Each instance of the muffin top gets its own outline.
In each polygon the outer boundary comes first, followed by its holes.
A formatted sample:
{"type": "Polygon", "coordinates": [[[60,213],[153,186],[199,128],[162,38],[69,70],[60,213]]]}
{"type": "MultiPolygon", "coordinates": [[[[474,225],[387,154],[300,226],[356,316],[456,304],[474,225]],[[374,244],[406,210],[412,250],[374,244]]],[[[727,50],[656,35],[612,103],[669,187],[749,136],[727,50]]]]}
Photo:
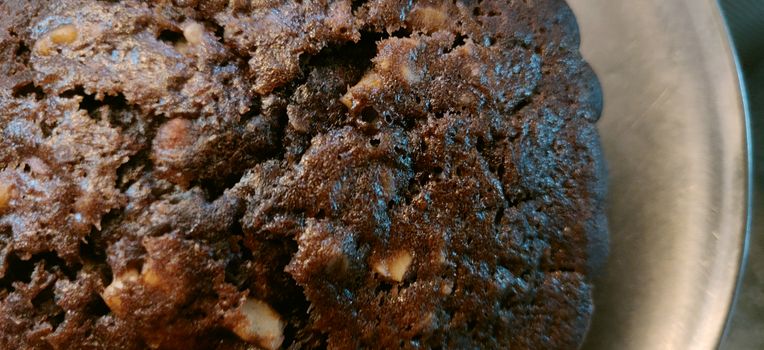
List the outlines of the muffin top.
{"type": "Polygon", "coordinates": [[[607,231],[603,205],[605,173],[595,124],[602,108],[598,80],[578,52],[579,38],[574,16],[562,0],[402,1],[223,0],[125,1],[0,1],[0,348],[73,349],[252,349],[462,348],[571,349],[582,343],[593,310],[590,277],[606,255],[607,231]]]}

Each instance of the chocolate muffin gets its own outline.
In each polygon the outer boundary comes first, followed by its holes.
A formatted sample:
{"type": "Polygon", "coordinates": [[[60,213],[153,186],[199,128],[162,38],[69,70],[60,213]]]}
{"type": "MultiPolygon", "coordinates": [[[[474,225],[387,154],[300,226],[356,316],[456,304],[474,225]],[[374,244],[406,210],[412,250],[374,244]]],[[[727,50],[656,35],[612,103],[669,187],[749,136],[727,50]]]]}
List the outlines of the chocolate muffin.
{"type": "Polygon", "coordinates": [[[154,1],[12,0],[0,4],[0,349],[378,349],[396,348],[575,349],[581,344],[593,312],[591,277],[606,256],[607,234],[603,204],[605,175],[595,123],[602,107],[598,80],[578,53],[579,37],[574,16],[562,0],[349,1],[313,0],[158,0],[154,1]]]}

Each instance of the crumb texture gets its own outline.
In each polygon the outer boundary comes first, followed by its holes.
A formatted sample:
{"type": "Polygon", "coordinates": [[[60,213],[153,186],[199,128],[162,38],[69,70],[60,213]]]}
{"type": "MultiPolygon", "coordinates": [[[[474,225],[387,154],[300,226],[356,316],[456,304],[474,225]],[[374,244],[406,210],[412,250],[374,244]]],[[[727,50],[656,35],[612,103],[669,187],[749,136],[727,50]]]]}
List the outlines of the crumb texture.
{"type": "Polygon", "coordinates": [[[579,36],[574,16],[563,0],[402,1],[398,0],[208,0],[104,1],[100,0],[20,1],[0,1],[0,349],[468,349],[576,349],[582,342],[593,310],[590,277],[606,256],[607,234],[603,203],[605,174],[596,127],[602,106],[599,82],[578,52],[579,36]]]}

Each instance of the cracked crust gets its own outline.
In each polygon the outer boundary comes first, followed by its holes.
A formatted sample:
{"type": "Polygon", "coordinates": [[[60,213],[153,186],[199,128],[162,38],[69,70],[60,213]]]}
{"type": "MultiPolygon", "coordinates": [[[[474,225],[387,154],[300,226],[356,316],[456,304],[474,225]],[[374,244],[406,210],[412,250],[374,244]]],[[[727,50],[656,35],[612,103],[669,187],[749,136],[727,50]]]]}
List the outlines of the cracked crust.
{"type": "Polygon", "coordinates": [[[582,343],[593,309],[590,278],[606,256],[607,236],[604,208],[605,175],[596,127],[602,105],[598,81],[578,52],[578,31],[572,13],[562,0],[406,1],[115,1],[0,1],[0,314],[0,348],[166,349],[329,348],[458,348],[571,349],[582,343]]]}

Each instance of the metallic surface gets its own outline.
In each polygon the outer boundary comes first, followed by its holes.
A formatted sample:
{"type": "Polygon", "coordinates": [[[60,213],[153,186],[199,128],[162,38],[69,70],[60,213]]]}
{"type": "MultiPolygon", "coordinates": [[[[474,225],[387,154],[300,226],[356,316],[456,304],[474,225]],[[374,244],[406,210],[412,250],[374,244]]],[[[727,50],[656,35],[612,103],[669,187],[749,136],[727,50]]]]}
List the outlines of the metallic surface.
{"type": "Polygon", "coordinates": [[[628,1],[598,0],[568,0],[578,18],[582,34],[582,52],[599,76],[605,94],[605,109],[599,126],[610,173],[609,213],[611,233],[611,254],[606,270],[595,282],[595,317],[584,349],[712,349],[717,347],[733,297],[744,248],[747,201],[747,157],[744,112],[733,58],[716,2],[709,0],[650,0],[628,1]]]}
{"type": "Polygon", "coordinates": [[[722,340],[721,349],[729,350],[744,349],[764,349],[764,335],[761,331],[764,327],[764,136],[764,80],[764,39],[764,3],[760,0],[719,0],[720,6],[726,19],[737,55],[747,101],[749,120],[748,131],[751,154],[751,181],[749,185],[751,192],[751,209],[749,217],[748,256],[740,283],[738,287],[736,302],[727,326],[726,338],[722,340]]]}

